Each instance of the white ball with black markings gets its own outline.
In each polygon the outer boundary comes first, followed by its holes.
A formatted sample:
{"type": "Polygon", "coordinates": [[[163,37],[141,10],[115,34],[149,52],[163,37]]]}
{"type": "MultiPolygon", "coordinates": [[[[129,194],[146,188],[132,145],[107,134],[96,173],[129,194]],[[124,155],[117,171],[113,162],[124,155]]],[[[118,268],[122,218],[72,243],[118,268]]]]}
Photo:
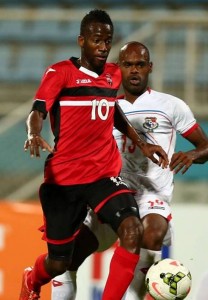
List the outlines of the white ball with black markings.
{"type": "Polygon", "coordinates": [[[146,275],[145,282],[148,293],[156,300],[181,300],[186,298],[190,291],[192,282],[191,274],[187,267],[177,260],[166,258],[155,263],[150,267],[146,275]]]}

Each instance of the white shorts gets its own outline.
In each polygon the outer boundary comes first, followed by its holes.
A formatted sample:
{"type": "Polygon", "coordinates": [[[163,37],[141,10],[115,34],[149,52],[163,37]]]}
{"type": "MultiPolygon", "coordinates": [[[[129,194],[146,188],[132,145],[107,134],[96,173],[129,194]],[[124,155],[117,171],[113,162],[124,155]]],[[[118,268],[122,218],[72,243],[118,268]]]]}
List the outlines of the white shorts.
{"type": "Polygon", "coordinates": [[[149,193],[145,193],[142,195],[136,194],[135,197],[136,201],[138,205],[140,217],[141,219],[147,215],[152,213],[161,215],[162,216],[166,219],[168,220],[169,227],[163,242],[164,245],[168,246],[172,245],[173,239],[173,226],[171,208],[169,203],[164,200],[166,198],[161,195],[157,195],[154,193],[147,192],[149,193]]]}
{"type": "MultiPolygon", "coordinates": [[[[147,215],[153,213],[158,214],[162,216],[168,220],[169,227],[163,242],[163,244],[167,246],[171,246],[173,241],[173,228],[171,210],[170,206],[167,202],[162,200],[162,196],[156,195],[152,193],[140,195],[135,195],[136,200],[139,208],[140,218],[142,218],[147,215]]],[[[97,239],[99,243],[99,247],[97,251],[100,252],[104,251],[108,249],[116,242],[118,238],[116,234],[109,225],[101,223],[98,219],[95,213],[90,209],[84,222],[85,225],[93,232],[97,239]]]]}

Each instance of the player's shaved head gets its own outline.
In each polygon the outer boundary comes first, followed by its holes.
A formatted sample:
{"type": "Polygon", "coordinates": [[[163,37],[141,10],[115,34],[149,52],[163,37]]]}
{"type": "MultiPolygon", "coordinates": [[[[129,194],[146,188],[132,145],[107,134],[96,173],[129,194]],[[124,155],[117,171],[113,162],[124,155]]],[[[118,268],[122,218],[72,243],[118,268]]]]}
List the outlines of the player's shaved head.
{"type": "Polygon", "coordinates": [[[150,60],[150,54],[148,49],[145,45],[141,43],[136,41],[132,41],[127,43],[120,49],[118,63],[120,67],[122,76],[122,84],[125,94],[129,101],[133,103],[137,97],[143,93],[147,89],[148,83],[149,74],[152,72],[152,68],[153,64],[150,60]]]}
{"type": "Polygon", "coordinates": [[[132,41],[127,43],[120,49],[119,54],[119,62],[122,62],[120,61],[125,60],[125,57],[129,55],[131,52],[131,54],[135,52],[136,53],[141,53],[145,60],[149,62],[150,60],[150,54],[148,48],[143,44],[139,42],[135,41],[132,41]]]}

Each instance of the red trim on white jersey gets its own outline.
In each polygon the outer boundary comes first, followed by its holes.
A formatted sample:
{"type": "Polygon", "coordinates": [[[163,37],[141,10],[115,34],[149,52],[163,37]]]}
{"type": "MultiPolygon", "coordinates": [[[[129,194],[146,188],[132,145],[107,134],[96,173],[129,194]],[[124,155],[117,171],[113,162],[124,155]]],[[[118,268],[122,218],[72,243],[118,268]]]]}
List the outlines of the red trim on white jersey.
{"type": "Polygon", "coordinates": [[[190,134],[197,128],[199,127],[199,124],[197,123],[195,124],[193,124],[195,125],[186,132],[181,135],[184,137],[186,137],[190,134]]]}

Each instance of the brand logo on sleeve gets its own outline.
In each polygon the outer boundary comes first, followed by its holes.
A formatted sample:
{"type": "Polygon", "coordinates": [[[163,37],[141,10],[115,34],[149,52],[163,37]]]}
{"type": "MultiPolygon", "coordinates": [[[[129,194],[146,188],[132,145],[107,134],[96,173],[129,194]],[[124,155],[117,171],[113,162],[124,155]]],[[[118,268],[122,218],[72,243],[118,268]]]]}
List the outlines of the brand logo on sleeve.
{"type": "Polygon", "coordinates": [[[46,75],[50,72],[56,72],[56,70],[52,68],[50,68],[46,71],[46,75]]]}

